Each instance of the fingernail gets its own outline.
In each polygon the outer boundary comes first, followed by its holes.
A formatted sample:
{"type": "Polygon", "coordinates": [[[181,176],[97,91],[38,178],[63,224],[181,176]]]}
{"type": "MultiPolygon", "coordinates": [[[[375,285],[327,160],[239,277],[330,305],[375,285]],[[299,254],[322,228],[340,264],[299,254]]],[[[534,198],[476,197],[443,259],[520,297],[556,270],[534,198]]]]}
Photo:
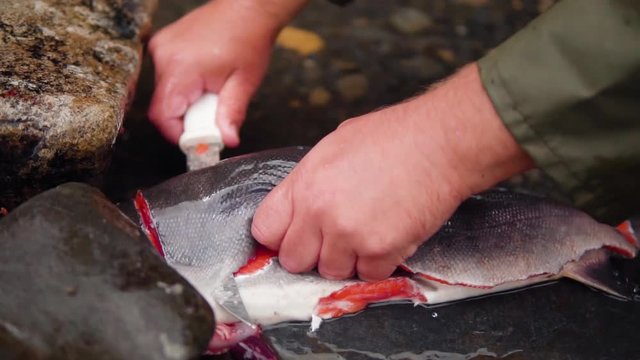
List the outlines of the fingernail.
{"type": "Polygon", "coordinates": [[[339,276],[335,276],[330,274],[321,274],[325,279],[332,280],[342,280],[346,278],[346,277],[339,276]]]}
{"type": "Polygon", "coordinates": [[[237,137],[237,127],[233,124],[227,124],[227,132],[235,137],[237,137]]]}
{"type": "Polygon", "coordinates": [[[232,124],[228,124],[226,125],[225,126],[225,132],[224,130],[226,136],[224,136],[226,141],[225,140],[226,145],[230,147],[234,147],[238,145],[239,141],[239,139],[238,130],[236,126],[232,124]]]}
{"type": "Polygon", "coordinates": [[[286,270],[291,273],[297,273],[299,272],[296,267],[297,264],[294,263],[292,264],[290,259],[286,258],[283,258],[279,257],[278,260],[282,266],[286,270]]]}

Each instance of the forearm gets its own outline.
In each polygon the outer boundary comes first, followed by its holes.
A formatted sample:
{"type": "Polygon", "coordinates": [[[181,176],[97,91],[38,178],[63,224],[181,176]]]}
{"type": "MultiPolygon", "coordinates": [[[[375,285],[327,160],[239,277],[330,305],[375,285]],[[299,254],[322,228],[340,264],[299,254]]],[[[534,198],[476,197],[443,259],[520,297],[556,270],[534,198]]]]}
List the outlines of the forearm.
{"type": "MultiPolygon", "coordinates": [[[[486,189],[503,180],[533,167],[533,162],[518,144],[502,122],[481,83],[477,65],[473,63],[463,68],[452,77],[408,104],[412,109],[408,110],[413,135],[427,139],[444,141],[441,147],[450,150],[443,154],[443,160],[452,164],[456,171],[451,180],[459,184],[462,198],[486,189]],[[441,133],[432,136],[435,131],[441,133]]],[[[438,155],[425,153],[424,157],[433,157],[438,155]]],[[[420,139],[415,142],[420,146],[420,139]]]]}
{"type": "MultiPolygon", "coordinates": [[[[220,0],[216,0],[209,3],[219,3],[218,5],[228,7],[236,11],[254,14],[255,19],[263,26],[268,27],[270,32],[273,32],[274,36],[288,23],[308,4],[309,0],[220,0]]],[[[246,26],[253,26],[253,23],[246,24],[246,26]]]]}

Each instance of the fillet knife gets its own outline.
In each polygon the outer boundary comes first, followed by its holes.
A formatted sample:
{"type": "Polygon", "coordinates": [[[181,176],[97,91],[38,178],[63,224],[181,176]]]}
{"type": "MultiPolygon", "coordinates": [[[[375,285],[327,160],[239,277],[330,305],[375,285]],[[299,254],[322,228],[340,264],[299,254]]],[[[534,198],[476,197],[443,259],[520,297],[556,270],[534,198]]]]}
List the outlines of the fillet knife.
{"type": "MultiPolygon", "coordinates": [[[[214,165],[220,161],[220,153],[224,147],[220,131],[216,123],[216,114],[218,102],[218,96],[212,93],[206,93],[189,107],[184,116],[184,131],[179,140],[179,145],[187,160],[187,169],[190,171],[214,165]]],[[[249,325],[253,325],[239,293],[238,287],[234,277],[231,275],[223,281],[222,287],[214,296],[216,302],[235,317],[249,325]]]]}
{"type": "Polygon", "coordinates": [[[249,325],[254,326],[254,325],[242,300],[235,278],[231,275],[225,279],[222,284],[222,288],[216,293],[214,297],[217,303],[239,320],[249,325]]]}

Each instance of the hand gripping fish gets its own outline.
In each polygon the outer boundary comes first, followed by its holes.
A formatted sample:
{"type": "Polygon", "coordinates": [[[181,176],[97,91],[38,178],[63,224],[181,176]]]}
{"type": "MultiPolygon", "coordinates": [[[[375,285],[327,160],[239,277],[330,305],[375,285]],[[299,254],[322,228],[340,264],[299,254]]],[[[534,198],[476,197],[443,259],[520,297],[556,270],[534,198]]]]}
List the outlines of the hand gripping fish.
{"type": "Polygon", "coordinates": [[[562,277],[568,277],[620,297],[625,297],[629,294],[615,279],[608,260],[612,253],[631,258],[637,254],[638,243],[628,222],[620,226],[621,231],[599,223],[576,209],[536,196],[495,189],[474,196],[462,203],[453,216],[405,262],[394,276],[386,280],[370,283],[353,279],[338,281],[322,279],[317,273],[290,274],[279,265],[275,254],[257,245],[250,232],[252,216],[259,203],[295,166],[308,150],[304,148],[287,148],[227,159],[212,167],[190,172],[138,193],[135,203],[143,229],[160,254],[204,296],[213,308],[218,326],[209,350],[216,353],[256,330],[240,326],[236,318],[219,306],[217,295],[226,278],[234,276],[244,304],[254,324],[266,325],[287,321],[312,321],[312,327],[319,327],[321,320],[358,312],[369,304],[399,300],[435,304],[512,289],[562,277]]]}

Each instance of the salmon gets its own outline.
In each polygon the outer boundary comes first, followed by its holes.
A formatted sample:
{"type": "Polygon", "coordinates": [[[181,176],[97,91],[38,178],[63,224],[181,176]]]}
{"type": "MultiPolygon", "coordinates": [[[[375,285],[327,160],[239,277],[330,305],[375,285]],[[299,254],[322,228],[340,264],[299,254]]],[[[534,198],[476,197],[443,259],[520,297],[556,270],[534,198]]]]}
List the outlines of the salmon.
{"type": "Polygon", "coordinates": [[[142,228],[161,256],[202,294],[214,310],[217,324],[216,336],[210,345],[210,352],[218,352],[254,332],[255,328],[239,325],[237,319],[220,306],[220,288],[226,278],[233,276],[247,311],[255,325],[269,325],[287,321],[310,321],[313,329],[321,325],[322,320],[360,312],[370,304],[397,301],[411,301],[417,304],[436,304],[499,292],[564,277],[571,278],[620,298],[629,298],[629,292],[615,277],[609,263],[610,256],[635,257],[639,244],[628,221],[617,229],[598,222],[575,208],[541,197],[497,188],[475,195],[461,204],[453,216],[406,261],[390,279],[371,283],[350,279],[340,281],[324,279],[315,272],[291,274],[279,265],[276,254],[259,246],[251,236],[250,227],[255,209],[268,193],[291,171],[307,152],[308,148],[296,147],[268,151],[227,159],[214,166],[184,174],[137,194],[135,204],[142,228]]]}

